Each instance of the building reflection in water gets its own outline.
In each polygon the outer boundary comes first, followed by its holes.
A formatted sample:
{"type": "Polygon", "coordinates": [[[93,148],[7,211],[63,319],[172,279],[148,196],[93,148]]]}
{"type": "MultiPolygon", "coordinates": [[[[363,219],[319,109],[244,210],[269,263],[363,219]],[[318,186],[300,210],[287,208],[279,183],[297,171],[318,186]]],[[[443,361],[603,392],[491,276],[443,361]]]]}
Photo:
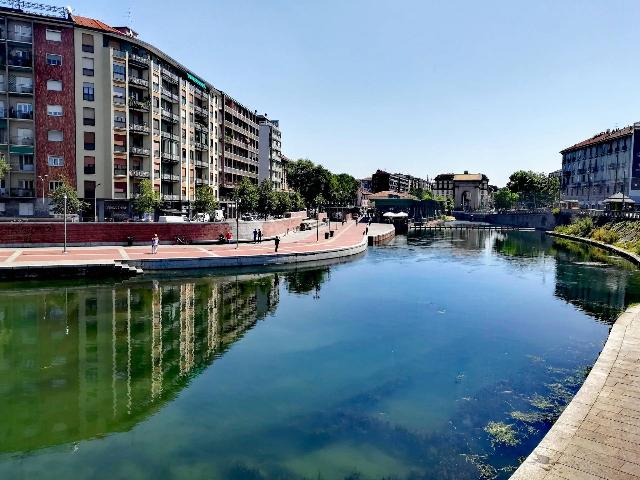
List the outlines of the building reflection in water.
{"type": "MultiPolygon", "coordinates": [[[[208,277],[175,281],[132,281],[112,286],[49,288],[0,291],[0,402],[3,420],[0,426],[0,452],[26,451],[100,436],[111,432],[128,430],[176,395],[192,376],[199,373],[261,319],[275,311],[279,301],[280,273],[263,275],[245,275],[233,277],[208,277]]],[[[299,283],[297,272],[285,274],[288,282],[299,283]]]]}

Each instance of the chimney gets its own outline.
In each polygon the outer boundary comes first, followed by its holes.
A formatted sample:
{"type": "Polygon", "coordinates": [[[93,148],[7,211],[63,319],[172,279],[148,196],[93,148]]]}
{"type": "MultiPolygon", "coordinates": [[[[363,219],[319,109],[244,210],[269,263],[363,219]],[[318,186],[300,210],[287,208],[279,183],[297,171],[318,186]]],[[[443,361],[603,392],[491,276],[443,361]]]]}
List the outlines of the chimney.
{"type": "Polygon", "coordinates": [[[465,170],[464,173],[466,175],[468,175],[469,172],[467,171],[469,170],[465,170]]]}

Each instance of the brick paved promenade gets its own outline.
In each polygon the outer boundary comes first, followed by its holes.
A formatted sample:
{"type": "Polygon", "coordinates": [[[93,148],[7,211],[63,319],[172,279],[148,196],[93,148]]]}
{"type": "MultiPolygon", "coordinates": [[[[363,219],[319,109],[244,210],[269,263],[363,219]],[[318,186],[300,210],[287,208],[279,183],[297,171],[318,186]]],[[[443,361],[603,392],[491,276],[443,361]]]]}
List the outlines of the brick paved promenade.
{"type": "MultiPolygon", "coordinates": [[[[69,247],[64,255],[62,247],[24,248],[0,248],[0,268],[16,267],[34,265],[50,266],[55,265],[75,265],[133,260],[151,260],[229,257],[242,257],[274,254],[275,247],[273,241],[265,241],[261,243],[240,243],[236,249],[236,244],[172,245],[160,245],[158,253],[152,256],[150,246],[119,247],[115,246],[91,247],[69,247]]],[[[367,226],[350,221],[343,225],[338,222],[331,224],[335,236],[325,241],[324,236],[327,227],[321,228],[319,232],[320,240],[316,242],[316,231],[296,232],[283,237],[278,250],[278,255],[310,253],[344,248],[358,245],[364,241],[364,230],[367,226]]]]}

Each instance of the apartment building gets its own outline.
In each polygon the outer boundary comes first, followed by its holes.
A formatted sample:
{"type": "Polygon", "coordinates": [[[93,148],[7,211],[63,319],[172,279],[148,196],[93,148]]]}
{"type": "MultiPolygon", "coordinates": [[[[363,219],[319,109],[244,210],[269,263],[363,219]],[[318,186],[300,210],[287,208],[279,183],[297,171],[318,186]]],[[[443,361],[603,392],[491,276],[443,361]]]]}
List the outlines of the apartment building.
{"type": "Polygon", "coordinates": [[[96,204],[99,219],[122,219],[131,215],[131,201],[140,191],[140,183],[148,178],[161,196],[164,211],[171,213],[188,213],[190,204],[194,201],[196,188],[207,185],[217,191],[217,154],[216,135],[219,130],[217,122],[220,94],[216,89],[156,48],[138,39],[137,34],[127,27],[114,28],[94,19],[74,16],[75,38],[77,136],[76,147],[77,152],[78,190],[79,196],[96,204]]]}
{"type": "Polygon", "coordinates": [[[278,120],[269,120],[266,115],[258,115],[259,133],[259,181],[261,182],[266,179],[271,181],[275,190],[282,190],[283,184],[282,140],[278,120]]]}
{"type": "MultiPolygon", "coordinates": [[[[257,112],[245,106],[160,50],[140,39],[136,32],[127,27],[114,27],[95,19],[72,15],[69,11],[31,2],[18,2],[15,9],[0,8],[0,157],[10,163],[12,169],[0,182],[0,215],[13,216],[48,215],[48,197],[65,179],[76,187],[79,195],[89,206],[83,217],[92,219],[94,209],[99,220],[119,220],[132,216],[132,201],[140,191],[140,183],[147,178],[161,196],[163,212],[188,214],[198,187],[208,186],[214,190],[228,216],[234,216],[233,188],[246,177],[257,184],[259,180],[259,145],[260,127],[257,112]]],[[[274,161],[267,174],[281,188],[286,188],[278,122],[270,121],[269,152],[274,161]]]]}
{"type": "Polygon", "coordinates": [[[378,170],[371,176],[370,183],[370,187],[372,192],[393,191],[403,193],[409,192],[414,189],[429,190],[431,189],[431,185],[428,179],[422,179],[422,178],[400,173],[389,173],[382,170],[378,170]]]}
{"type": "Polygon", "coordinates": [[[75,181],[75,152],[72,147],[75,136],[73,91],[74,87],[73,64],[73,25],[65,9],[52,9],[53,16],[39,16],[13,9],[0,9],[0,157],[10,165],[11,170],[4,178],[0,178],[0,215],[16,216],[21,215],[28,216],[48,211],[45,196],[57,186],[56,179],[61,173],[75,181]]]}
{"type": "Polygon", "coordinates": [[[259,171],[259,127],[256,112],[249,109],[225,93],[221,93],[221,103],[219,111],[221,124],[219,138],[221,142],[219,175],[220,203],[227,217],[231,218],[236,216],[235,203],[233,199],[233,189],[245,178],[258,185],[259,171]]]}
{"type": "Polygon", "coordinates": [[[640,122],[628,127],[602,132],[561,151],[562,161],[561,193],[563,199],[578,200],[582,205],[592,207],[602,207],[602,202],[607,198],[616,193],[623,193],[628,195],[636,201],[640,201],[640,140],[638,136],[640,129],[640,122]]]}

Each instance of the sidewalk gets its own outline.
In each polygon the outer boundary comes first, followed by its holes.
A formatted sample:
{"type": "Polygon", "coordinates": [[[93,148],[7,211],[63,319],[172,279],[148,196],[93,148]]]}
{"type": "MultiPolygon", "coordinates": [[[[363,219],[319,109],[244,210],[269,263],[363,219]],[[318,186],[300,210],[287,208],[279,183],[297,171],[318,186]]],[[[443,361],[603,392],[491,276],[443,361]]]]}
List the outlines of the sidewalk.
{"type": "MultiPolygon", "coordinates": [[[[65,255],[61,247],[31,248],[0,248],[0,268],[27,266],[82,265],[109,262],[118,262],[130,260],[184,259],[193,258],[226,257],[242,257],[275,254],[275,246],[273,240],[260,243],[240,243],[236,249],[236,244],[172,245],[160,245],[157,255],[151,255],[151,246],[120,247],[116,246],[90,247],[69,247],[65,255]]],[[[331,227],[335,232],[332,238],[325,240],[324,234],[327,230],[326,226],[319,229],[320,240],[316,242],[316,230],[291,233],[282,237],[277,255],[317,252],[355,246],[364,241],[364,224],[356,224],[352,221],[346,223],[332,222],[331,227]]]]}

